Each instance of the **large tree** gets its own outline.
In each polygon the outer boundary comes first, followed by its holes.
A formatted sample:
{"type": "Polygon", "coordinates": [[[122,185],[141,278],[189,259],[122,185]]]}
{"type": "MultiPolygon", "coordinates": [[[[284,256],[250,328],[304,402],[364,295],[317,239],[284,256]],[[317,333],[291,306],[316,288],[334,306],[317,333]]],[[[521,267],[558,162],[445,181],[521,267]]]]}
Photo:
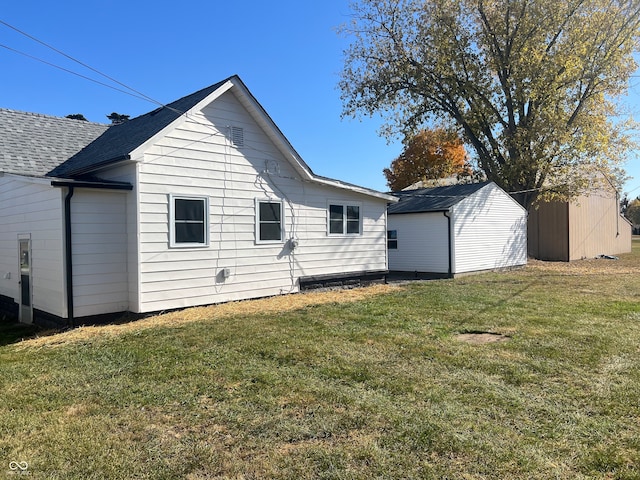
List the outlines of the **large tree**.
{"type": "Polygon", "coordinates": [[[467,155],[462,141],[456,132],[442,128],[420,130],[415,136],[405,139],[405,146],[401,154],[393,160],[389,168],[383,170],[389,188],[394,191],[400,190],[417,182],[428,180],[439,179],[456,175],[470,175],[472,171],[467,161],[467,155]]]}
{"type": "Polygon", "coordinates": [[[625,215],[634,225],[640,225],[640,196],[630,202],[626,210],[625,215]]]}
{"type": "Polygon", "coordinates": [[[434,121],[447,121],[460,128],[480,167],[488,177],[509,192],[522,192],[521,201],[528,208],[541,193],[548,197],[570,198],[585,191],[601,173],[612,177],[632,146],[628,133],[615,118],[620,112],[615,100],[627,90],[630,76],[636,67],[633,56],[638,47],[640,18],[640,0],[361,0],[353,5],[353,20],[341,30],[353,39],[345,54],[345,63],[340,82],[345,116],[382,114],[386,119],[385,135],[392,137],[397,134],[409,135],[434,121]]]}

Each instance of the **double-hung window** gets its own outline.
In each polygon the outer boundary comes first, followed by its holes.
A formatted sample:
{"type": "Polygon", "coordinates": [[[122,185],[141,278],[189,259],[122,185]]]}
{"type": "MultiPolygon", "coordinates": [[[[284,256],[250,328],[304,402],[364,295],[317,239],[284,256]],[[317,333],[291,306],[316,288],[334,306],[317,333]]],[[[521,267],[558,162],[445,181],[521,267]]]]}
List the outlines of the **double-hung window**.
{"type": "Polygon", "coordinates": [[[170,247],[203,247],[209,245],[209,203],[207,197],[199,197],[170,195],[170,247]]]}
{"type": "Polygon", "coordinates": [[[359,205],[350,205],[346,204],[330,203],[329,206],[329,218],[328,233],[331,235],[357,235],[361,233],[361,209],[359,205]]]}
{"type": "Polygon", "coordinates": [[[388,230],[387,233],[387,248],[390,249],[397,249],[398,247],[397,230],[388,230]]]}
{"type": "Polygon", "coordinates": [[[282,242],[284,229],[283,226],[283,213],[282,202],[269,200],[256,200],[256,239],[257,243],[273,243],[282,242]]]}

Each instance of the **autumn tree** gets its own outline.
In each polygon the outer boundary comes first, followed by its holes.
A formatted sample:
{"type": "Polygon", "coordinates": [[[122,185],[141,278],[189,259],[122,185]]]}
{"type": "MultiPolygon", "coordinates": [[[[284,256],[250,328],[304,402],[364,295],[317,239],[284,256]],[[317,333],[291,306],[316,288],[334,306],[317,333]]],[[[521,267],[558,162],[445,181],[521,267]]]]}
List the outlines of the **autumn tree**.
{"type": "Polygon", "coordinates": [[[485,175],[509,192],[524,192],[521,202],[528,208],[539,195],[568,199],[592,188],[592,180],[604,174],[615,178],[632,147],[629,134],[619,121],[622,107],[615,101],[628,90],[628,81],[636,66],[632,55],[638,48],[640,17],[640,0],[360,0],[353,4],[352,22],[341,29],[351,40],[340,81],[345,116],[381,114],[386,121],[382,132],[391,138],[399,134],[410,135],[435,121],[448,122],[463,131],[465,141],[485,175]]]}
{"type": "Polygon", "coordinates": [[[467,155],[462,140],[454,131],[439,128],[422,130],[415,135],[405,140],[405,146],[399,157],[392,161],[390,167],[383,170],[389,188],[394,191],[400,190],[419,181],[444,178],[456,175],[469,175],[471,170],[467,162],[467,155]]]}

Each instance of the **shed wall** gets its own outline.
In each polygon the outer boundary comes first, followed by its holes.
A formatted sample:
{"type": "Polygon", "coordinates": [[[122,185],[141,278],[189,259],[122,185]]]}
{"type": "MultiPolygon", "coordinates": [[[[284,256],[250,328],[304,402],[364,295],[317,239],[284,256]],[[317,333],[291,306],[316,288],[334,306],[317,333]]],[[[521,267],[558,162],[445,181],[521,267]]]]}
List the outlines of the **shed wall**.
{"type": "Polygon", "coordinates": [[[454,274],[524,265],[527,261],[527,215],[525,210],[505,192],[494,184],[490,184],[454,205],[452,214],[454,237],[454,274]]]}
{"type": "Polygon", "coordinates": [[[528,220],[528,233],[529,245],[528,249],[529,255],[540,260],[557,261],[569,261],[569,235],[568,231],[569,217],[568,203],[562,202],[542,202],[537,206],[530,209],[528,220]]]}
{"type": "Polygon", "coordinates": [[[619,213],[619,206],[617,198],[614,192],[601,191],[588,196],[582,196],[569,204],[569,260],[573,260],[585,258],[591,258],[601,254],[612,255],[631,252],[631,226],[619,213]]]}
{"type": "Polygon", "coordinates": [[[388,216],[388,229],[397,231],[398,248],[388,250],[389,266],[390,271],[419,272],[445,274],[449,273],[449,243],[448,220],[442,212],[432,212],[430,213],[398,214],[388,216]]]}

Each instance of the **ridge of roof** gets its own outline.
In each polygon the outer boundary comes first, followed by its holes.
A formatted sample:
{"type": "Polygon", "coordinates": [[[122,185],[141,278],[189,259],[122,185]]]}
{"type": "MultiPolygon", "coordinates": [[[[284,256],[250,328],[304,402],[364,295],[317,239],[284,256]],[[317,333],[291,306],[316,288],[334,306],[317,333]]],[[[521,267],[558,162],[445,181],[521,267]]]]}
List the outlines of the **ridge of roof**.
{"type": "Polygon", "coordinates": [[[120,124],[111,126],[103,134],[67,160],[47,173],[51,176],[64,177],[77,175],[99,166],[104,165],[128,158],[129,153],[141,145],[189,110],[199,102],[219,88],[232,77],[231,77],[209,86],[120,124]]]}
{"type": "Polygon", "coordinates": [[[445,211],[449,209],[456,204],[485,187],[494,182],[486,181],[477,183],[451,185],[393,192],[392,194],[399,197],[400,201],[388,207],[388,214],[394,214],[415,213],[445,211]]]}

